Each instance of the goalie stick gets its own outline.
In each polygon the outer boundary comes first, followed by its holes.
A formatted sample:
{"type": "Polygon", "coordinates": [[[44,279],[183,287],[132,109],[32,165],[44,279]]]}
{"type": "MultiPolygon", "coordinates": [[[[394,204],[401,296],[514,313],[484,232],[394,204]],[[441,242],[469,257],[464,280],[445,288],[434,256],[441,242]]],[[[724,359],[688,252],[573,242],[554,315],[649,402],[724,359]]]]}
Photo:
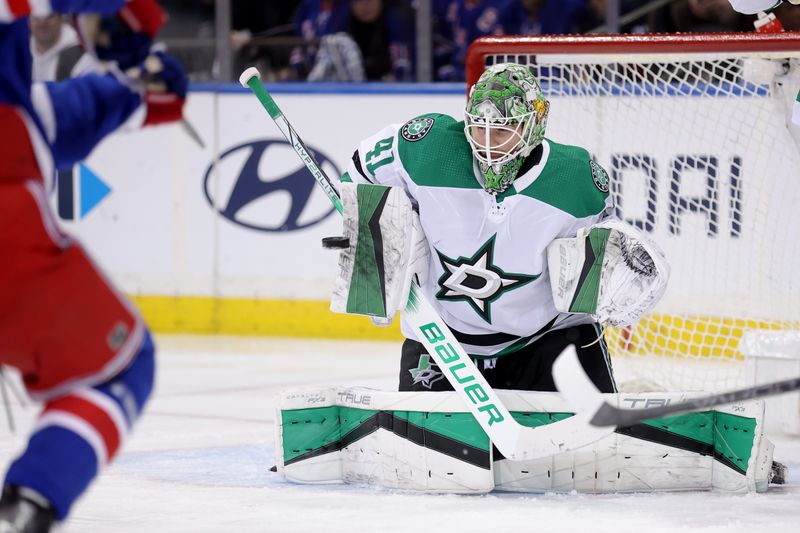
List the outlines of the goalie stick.
{"type": "Polygon", "coordinates": [[[604,396],[594,385],[580,364],[575,351],[564,350],[553,366],[553,377],[558,389],[567,401],[575,407],[580,414],[586,417],[592,426],[609,428],[625,427],[645,421],[679,413],[710,408],[715,406],[734,403],[794,391],[800,389],[800,377],[686,400],[667,405],[637,409],[618,408],[605,401],[604,396]]]}
{"type": "MultiPolygon", "coordinates": [[[[614,428],[600,428],[589,425],[587,415],[578,414],[564,420],[534,428],[523,426],[514,419],[460,344],[429,302],[425,298],[416,283],[412,283],[407,306],[404,310],[404,315],[416,332],[418,340],[424,345],[456,392],[499,451],[507,458],[513,460],[528,460],[544,457],[578,448],[592,443],[611,433],[614,428]]],[[[240,75],[240,83],[253,92],[338,211],[342,213],[342,204],[337,190],[331,180],[324,172],[262,84],[258,70],[251,66],[240,75]]]]}

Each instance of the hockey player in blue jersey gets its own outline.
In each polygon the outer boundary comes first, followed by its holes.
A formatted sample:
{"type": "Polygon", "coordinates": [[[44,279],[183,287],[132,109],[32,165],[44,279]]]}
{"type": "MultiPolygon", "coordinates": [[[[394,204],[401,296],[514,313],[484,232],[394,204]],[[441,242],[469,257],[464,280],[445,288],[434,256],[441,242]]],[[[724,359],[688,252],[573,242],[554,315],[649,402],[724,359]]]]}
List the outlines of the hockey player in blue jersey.
{"type": "Polygon", "coordinates": [[[0,363],[19,369],[30,396],[45,403],[24,453],[10,464],[0,501],[0,532],[42,532],[67,516],[72,505],[119,449],[151,393],[154,375],[154,347],[149,332],[133,306],[108,283],[79,244],[59,229],[47,201],[54,168],[69,165],[86,157],[101,140],[119,127],[167,122],[180,119],[188,81],[178,63],[164,53],[150,54],[150,43],[166,17],[155,0],[0,0],[0,131],[4,132],[0,149],[0,339],[0,363]],[[28,15],[46,15],[53,11],[76,14],[83,45],[109,64],[108,73],[87,75],[60,83],[32,84],[28,15]],[[131,68],[148,73],[135,79],[122,73],[131,68]]]}

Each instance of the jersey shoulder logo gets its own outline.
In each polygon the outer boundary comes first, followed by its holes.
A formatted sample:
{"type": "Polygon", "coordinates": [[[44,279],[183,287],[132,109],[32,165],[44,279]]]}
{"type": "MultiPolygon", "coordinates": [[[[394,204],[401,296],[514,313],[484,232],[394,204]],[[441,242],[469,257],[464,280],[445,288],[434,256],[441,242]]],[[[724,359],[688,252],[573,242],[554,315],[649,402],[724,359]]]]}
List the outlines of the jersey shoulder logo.
{"type": "Polygon", "coordinates": [[[609,193],[609,178],[607,173],[596,161],[592,159],[590,163],[592,178],[596,186],[601,192],[605,193],[609,193]]]}
{"type": "Polygon", "coordinates": [[[495,234],[470,258],[460,257],[454,260],[436,250],[444,272],[437,282],[440,288],[435,297],[440,300],[465,301],[487,322],[491,324],[491,304],[499,298],[506,292],[523,286],[541,276],[541,274],[531,275],[507,273],[494,264],[493,257],[495,234]]]}
{"type": "Polygon", "coordinates": [[[406,140],[410,142],[415,142],[420,140],[425,137],[432,128],[434,123],[434,119],[427,117],[419,117],[411,120],[404,124],[401,130],[401,136],[406,140]]]}

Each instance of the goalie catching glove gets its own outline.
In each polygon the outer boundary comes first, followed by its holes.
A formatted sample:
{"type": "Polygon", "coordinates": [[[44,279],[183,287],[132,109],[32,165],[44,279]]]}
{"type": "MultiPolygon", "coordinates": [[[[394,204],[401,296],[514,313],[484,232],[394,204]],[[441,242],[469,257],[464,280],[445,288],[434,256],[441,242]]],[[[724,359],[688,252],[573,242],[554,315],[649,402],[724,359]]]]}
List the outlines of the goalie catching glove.
{"type": "Polygon", "coordinates": [[[339,273],[336,280],[330,308],[332,312],[369,315],[377,325],[389,325],[396,313],[406,306],[413,276],[417,274],[424,277],[427,272],[429,253],[427,241],[421,229],[418,214],[414,212],[410,201],[401,188],[367,184],[341,183],[339,187],[343,208],[343,238],[325,241],[343,248],[339,257],[339,273]]]}
{"type": "Polygon", "coordinates": [[[551,278],[551,288],[556,309],[562,312],[591,314],[598,321],[620,327],[633,324],[655,305],[664,293],[669,277],[669,267],[661,250],[641,232],[628,224],[615,220],[608,220],[587,228],[581,228],[575,238],[556,239],[547,248],[548,265],[551,278]]]}

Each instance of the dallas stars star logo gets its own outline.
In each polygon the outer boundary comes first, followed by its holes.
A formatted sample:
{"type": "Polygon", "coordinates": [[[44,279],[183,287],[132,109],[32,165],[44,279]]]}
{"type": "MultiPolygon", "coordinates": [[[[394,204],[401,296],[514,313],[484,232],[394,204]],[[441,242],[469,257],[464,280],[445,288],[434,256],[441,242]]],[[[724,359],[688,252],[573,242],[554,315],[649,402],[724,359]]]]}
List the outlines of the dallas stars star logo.
{"type": "Polygon", "coordinates": [[[498,299],[506,292],[520,287],[538,278],[542,274],[532,275],[506,273],[500,268],[493,264],[493,252],[496,233],[470,258],[459,257],[456,261],[436,250],[445,273],[439,278],[438,282],[440,289],[436,295],[437,299],[443,300],[466,301],[486,322],[491,323],[491,303],[498,299]]]}

